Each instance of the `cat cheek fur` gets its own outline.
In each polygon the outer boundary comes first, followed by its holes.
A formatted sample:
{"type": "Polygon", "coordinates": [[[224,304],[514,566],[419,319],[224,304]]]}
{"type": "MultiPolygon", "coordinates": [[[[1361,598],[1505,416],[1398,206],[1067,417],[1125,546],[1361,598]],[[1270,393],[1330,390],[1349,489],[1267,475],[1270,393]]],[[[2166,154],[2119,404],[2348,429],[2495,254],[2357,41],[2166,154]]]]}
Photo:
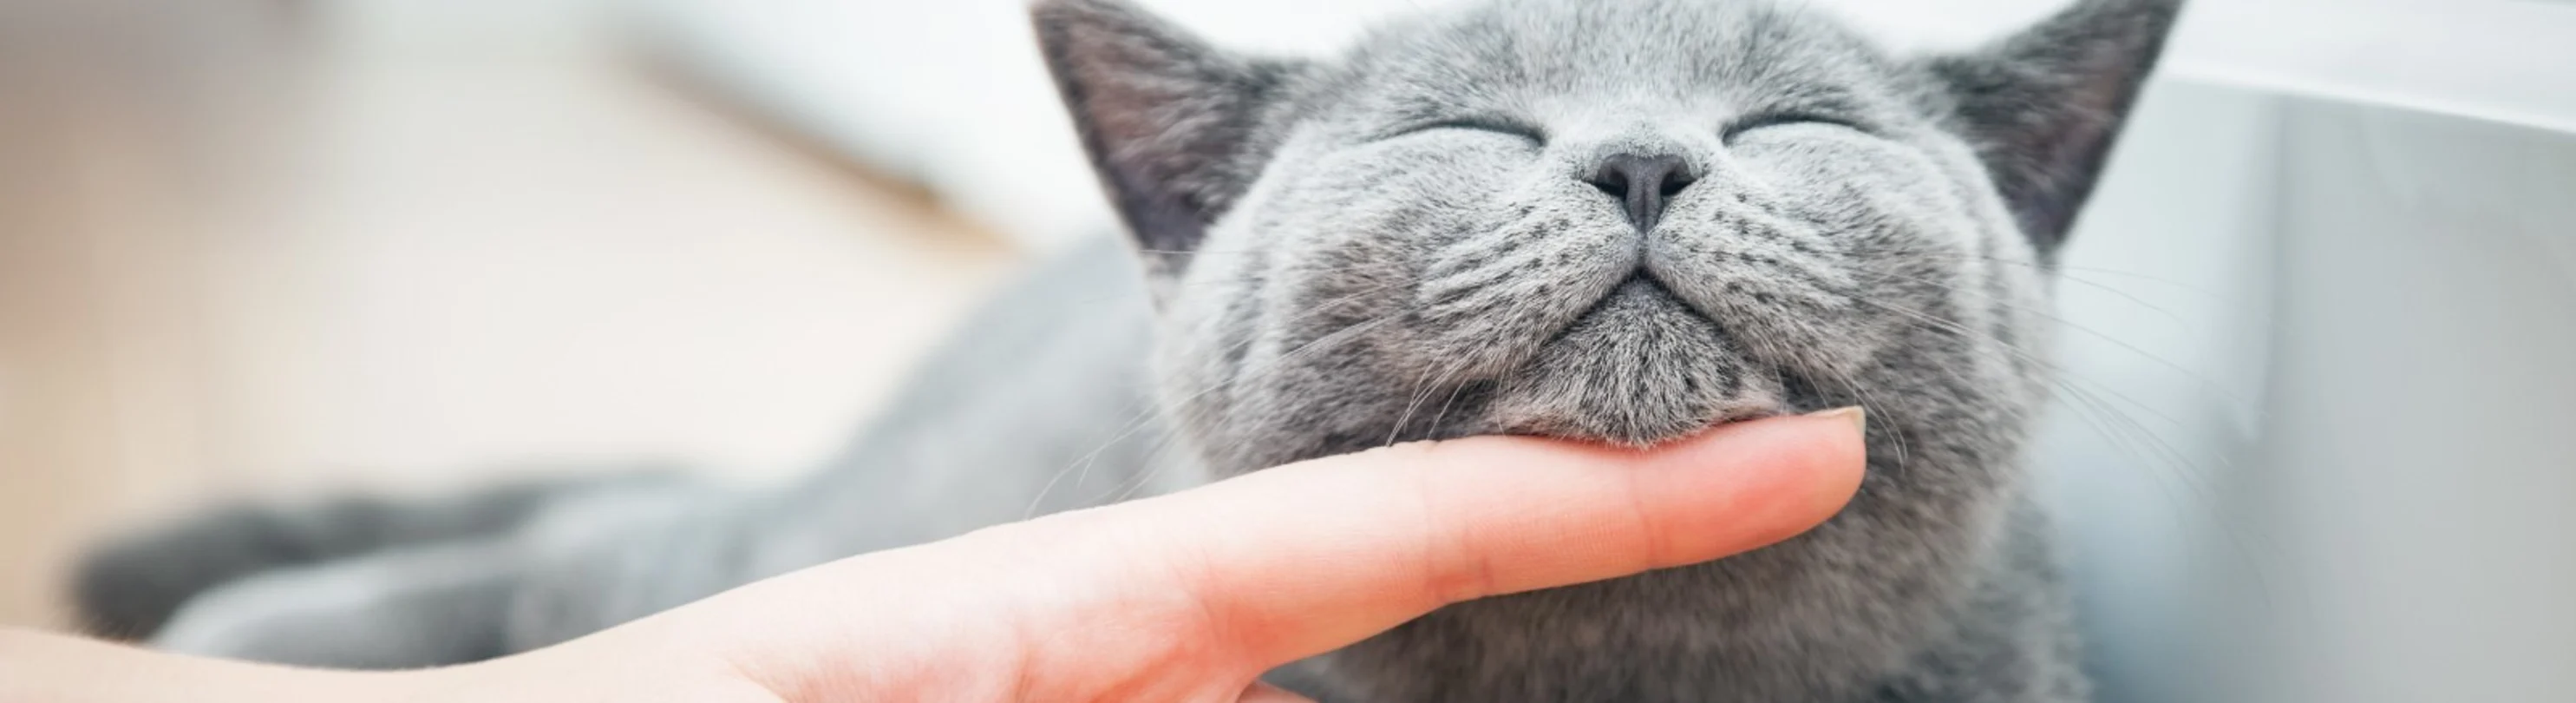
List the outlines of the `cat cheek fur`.
{"type": "Polygon", "coordinates": [[[1538,348],[1619,286],[1639,264],[1641,235],[1619,220],[1615,210],[1581,184],[1568,179],[1540,177],[1515,189],[1514,193],[1488,207],[1501,213],[1498,223],[1436,244],[1422,256],[1410,305],[1420,320],[1409,328],[1425,371],[1453,374],[1462,379],[1496,378],[1528,364],[1538,348]]]}

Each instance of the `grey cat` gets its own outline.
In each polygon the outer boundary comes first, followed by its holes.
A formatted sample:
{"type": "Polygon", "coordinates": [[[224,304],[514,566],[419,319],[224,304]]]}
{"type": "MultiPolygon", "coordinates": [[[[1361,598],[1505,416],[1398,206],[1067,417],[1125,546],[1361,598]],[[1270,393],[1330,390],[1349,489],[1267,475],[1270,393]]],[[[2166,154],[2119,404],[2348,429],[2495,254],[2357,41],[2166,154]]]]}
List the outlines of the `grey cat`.
{"type": "Polygon", "coordinates": [[[1777,546],[1712,564],[1451,606],[1353,647],[1273,672],[1273,680],[1326,701],[2077,701],[2089,697],[2066,600],[2019,462],[2045,396],[2050,267],[2177,15],[2180,0],[2087,0],[1987,49],[1953,56],[1894,58],[1824,18],[1764,0],[1502,0],[1389,25],[1333,60],[1254,59],[1223,52],[1116,0],[1041,0],[1034,11],[1044,54],[1134,246],[1099,243],[1054,262],[986,306],[850,452],[811,478],[782,490],[730,493],[671,480],[585,485],[459,519],[472,497],[440,506],[381,506],[375,525],[416,525],[249,567],[203,568],[118,591],[178,554],[263,553],[242,544],[336,526],[249,512],[115,550],[91,569],[89,608],[108,625],[150,631],[170,649],[321,665],[416,666],[490,657],[549,644],[793,568],[1018,518],[1401,441],[1511,432],[1647,446],[1732,420],[1858,404],[1871,410],[1871,469],[1856,500],[1823,527],[1777,546]]]}

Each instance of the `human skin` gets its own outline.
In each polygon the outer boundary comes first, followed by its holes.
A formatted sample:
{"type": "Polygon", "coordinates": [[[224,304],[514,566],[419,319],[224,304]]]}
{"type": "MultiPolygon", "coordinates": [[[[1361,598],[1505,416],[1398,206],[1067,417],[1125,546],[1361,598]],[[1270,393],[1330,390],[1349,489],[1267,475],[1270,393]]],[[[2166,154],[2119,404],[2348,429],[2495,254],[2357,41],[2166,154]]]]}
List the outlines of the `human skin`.
{"type": "Polygon", "coordinates": [[[1858,410],[1731,424],[1657,449],[1636,450],[1528,438],[1486,437],[1402,446],[1278,467],[1181,493],[995,527],[954,539],[855,557],[757,583],[563,645],[479,664],[408,672],[343,672],[285,668],[171,655],[28,631],[0,631],[0,700],[98,703],[368,701],[1180,701],[1296,701],[1256,680],[1273,667],[1351,644],[1447,604],[1714,560],[1789,538],[1833,516],[1856,491],[1865,465],[1858,410]]]}

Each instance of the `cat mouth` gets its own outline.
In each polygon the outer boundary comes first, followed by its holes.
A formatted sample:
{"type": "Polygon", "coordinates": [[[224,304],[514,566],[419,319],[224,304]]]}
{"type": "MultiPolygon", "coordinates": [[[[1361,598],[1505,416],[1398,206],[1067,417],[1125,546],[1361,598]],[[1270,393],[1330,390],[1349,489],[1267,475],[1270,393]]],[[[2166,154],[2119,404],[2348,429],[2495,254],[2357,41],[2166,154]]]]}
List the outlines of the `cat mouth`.
{"type": "Polygon", "coordinates": [[[1560,343],[1577,330],[1603,314],[1605,310],[1621,304],[1624,300],[1649,300],[1646,306],[1656,308],[1660,313],[1690,317],[1696,324],[1703,324],[1716,335],[1723,336],[1726,328],[1717,319],[1685,298],[1650,268],[1639,264],[1626,278],[1610,286],[1607,291],[1564,325],[1545,338],[1540,346],[1544,347],[1560,343]]]}
{"type": "Polygon", "coordinates": [[[1497,384],[1486,416],[1499,430],[1517,434],[1534,434],[1643,446],[1689,437],[1715,425],[1781,414],[1778,374],[1762,371],[1710,316],[1684,301],[1662,282],[1643,270],[1622,282],[1539,348],[1532,361],[1497,384]]]}

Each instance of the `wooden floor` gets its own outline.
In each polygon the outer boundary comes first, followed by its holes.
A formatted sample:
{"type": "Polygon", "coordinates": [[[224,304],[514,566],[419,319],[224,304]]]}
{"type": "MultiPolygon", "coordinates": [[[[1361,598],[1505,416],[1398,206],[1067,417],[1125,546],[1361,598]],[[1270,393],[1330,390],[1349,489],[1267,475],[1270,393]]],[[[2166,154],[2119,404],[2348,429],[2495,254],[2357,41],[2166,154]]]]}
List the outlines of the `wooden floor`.
{"type": "MultiPolygon", "coordinates": [[[[626,62],[614,44],[584,33],[413,33],[317,0],[0,0],[0,625],[65,623],[57,592],[69,555],[101,531],[223,497],[371,487],[411,491],[555,465],[674,458],[742,477],[774,476],[832,448],[925,345],[1018,257],[1007,245],[925,202],[705,104],[626,62]]],[[[432,0],[371,0],[338,5],[396,6],[432,0]]]]}

